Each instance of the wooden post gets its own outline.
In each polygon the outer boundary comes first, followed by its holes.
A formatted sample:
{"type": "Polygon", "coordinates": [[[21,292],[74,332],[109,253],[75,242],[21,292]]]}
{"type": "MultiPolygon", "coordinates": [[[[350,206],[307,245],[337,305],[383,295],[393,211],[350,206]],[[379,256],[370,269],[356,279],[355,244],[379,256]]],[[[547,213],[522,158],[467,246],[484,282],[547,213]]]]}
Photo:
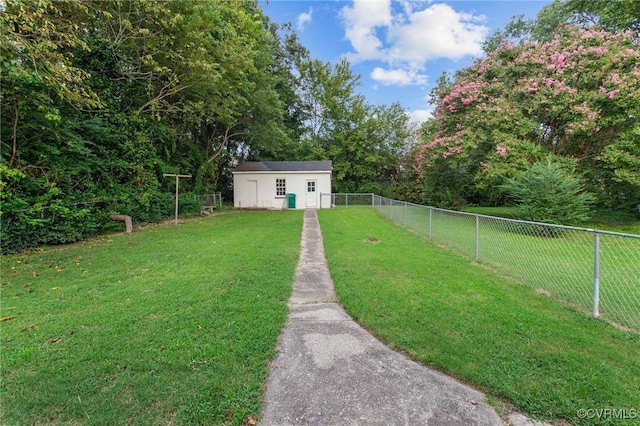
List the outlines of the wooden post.
{"type": "Polygon", "coordinates": [[[162,175],[165,177],[175,177],[175,223],[177,226],[178,220],[178,209],[179,201],[178,203],[179,189],[179,179],[182,178],[191,178],[192,176],[193,175],[167,174],[162,175]]]}
{"type": "Polygon", "coordinates": [[[117,221],[123,221],[125,224],[126,231],[127,233],[131,233],[133,229],[132,224],[132,220],[130,216],[126,215],[117,215],[113,214],[115,215],[110,215],[110,219],[117,221]]]}

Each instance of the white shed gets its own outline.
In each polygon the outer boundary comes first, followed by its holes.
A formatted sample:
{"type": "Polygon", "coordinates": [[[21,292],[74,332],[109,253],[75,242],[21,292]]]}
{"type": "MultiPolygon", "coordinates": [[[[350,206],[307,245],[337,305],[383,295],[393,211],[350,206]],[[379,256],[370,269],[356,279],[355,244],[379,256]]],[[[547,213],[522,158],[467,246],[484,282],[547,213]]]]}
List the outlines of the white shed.
{"type": "Polygon", "coordinates": [[[278,161],[276,162],[243,162],[233,170],[234,194],[234,207],[239,208],[255,208],[278,209],[293,208],[297,209],[314,208],[331,208],[331,181],[332,161],[278,161]]]}

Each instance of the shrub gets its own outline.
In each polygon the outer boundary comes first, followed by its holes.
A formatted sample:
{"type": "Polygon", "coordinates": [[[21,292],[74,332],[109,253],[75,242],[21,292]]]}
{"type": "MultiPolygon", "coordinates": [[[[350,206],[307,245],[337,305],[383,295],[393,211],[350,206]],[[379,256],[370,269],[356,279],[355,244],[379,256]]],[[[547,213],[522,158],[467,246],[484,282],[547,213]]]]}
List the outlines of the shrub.
{"type": "Polygon", "coordinates": [[[545,161],[537,162],[529,166],[525,171],[515,178],[509,179],[503,187],[518,204],[518,217],[523,220],[567,225],[584,222],[590,219],[594,199],[593,195],[585,191],[581,179],[575,175],[574,168],[567,164],[549,155],[545,161]]]}

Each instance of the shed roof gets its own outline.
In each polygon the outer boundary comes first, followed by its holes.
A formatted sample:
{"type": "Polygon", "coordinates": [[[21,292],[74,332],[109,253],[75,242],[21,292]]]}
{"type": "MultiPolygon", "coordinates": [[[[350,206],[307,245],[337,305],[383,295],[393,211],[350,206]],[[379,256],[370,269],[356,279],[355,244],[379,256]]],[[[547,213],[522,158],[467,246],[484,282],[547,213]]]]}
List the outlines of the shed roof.
{"type": "Polygon", "coordinates": [[[233,172],[271,171],[302,171],[306,172],[327,171],[332,171],[332,161],[272,161],[270,162],[244,162],[234,169],[233,172]]]}

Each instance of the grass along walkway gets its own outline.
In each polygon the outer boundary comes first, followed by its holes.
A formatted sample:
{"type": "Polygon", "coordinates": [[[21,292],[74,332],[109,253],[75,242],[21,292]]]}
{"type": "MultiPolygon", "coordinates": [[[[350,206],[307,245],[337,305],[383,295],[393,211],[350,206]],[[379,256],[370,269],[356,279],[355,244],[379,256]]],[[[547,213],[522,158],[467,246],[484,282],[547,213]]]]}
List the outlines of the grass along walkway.
{"type": "MultiPolygon", "coordinates": [[[[640,335],[623,331],[560,304],[528,287],[519,285],[456,255],[434,246],[415,234],[392,224],[369,208],[350,208],[319,212],[327,258],[340,301],[354,318],[385,342],[405,352],[418,361],[458,378],[485,392],[496,402],[505,401],[534,417],[552,420],[563,420],[573,424],[621,424],[619,419],[580,419],[577,410],[614,408],[640,411],[640,335]]],[[[626,421],[633,425],[638,418],[626,421]]]]}
{"type": "Polygon", "coordinates": [[[175,225],[163,225],[125,235],[121,234],[80,244],[2,258],[0,321],[2,425],[43,424],[105,425],[110,424],[240,424],[259,414],[269,361],[275,357],[276,340],[285,322],[300,240],[302,212],[234,212],[175,225]]]}
{"type": "MultiPolygon", "coordinates": [[[[482,217],[478,220],[479,247],[476,252],[476,216],[467,214],[434,210],[431,216],[427,207],[408,205],[378,206],[379,212],[437,244],[447,247],[470,259],[475,259],[478,253],[480,263],[491,267],[503,274],[557,298],[590,314],[593,308],[594,254],[594,233],[578,230],[567,230],[553,238],[536,235],[536,228],[519,228],[512,223],[498,218],[482,217]]],[[[640,274],[640,238],[626,238],[606,234],[600,236],[600,317],[617,325],[640,331],[640,289],[637,278],[640,274]]]]}

